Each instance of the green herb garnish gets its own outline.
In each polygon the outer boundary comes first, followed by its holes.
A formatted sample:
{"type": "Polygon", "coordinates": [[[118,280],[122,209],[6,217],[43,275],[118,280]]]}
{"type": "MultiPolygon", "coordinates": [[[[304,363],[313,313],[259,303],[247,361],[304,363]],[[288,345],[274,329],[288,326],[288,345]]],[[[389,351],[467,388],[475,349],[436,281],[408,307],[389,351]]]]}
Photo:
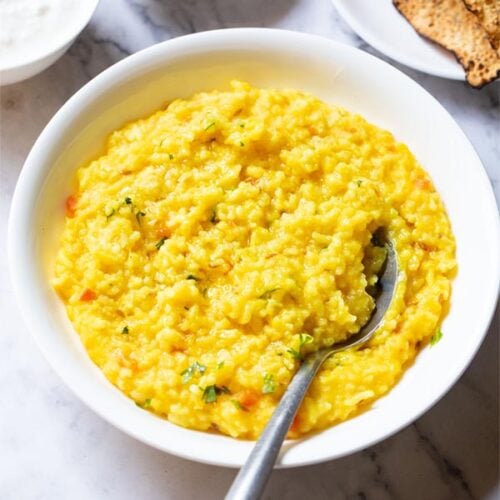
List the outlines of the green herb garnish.
{"type": "Polygon", "coordinates": [[[108,219],[113,216],[116,212],[117,211],[113,208],[109,214],[106,214],[106,218],[108,219]]]}
{"type": "Polygon", "coordinates": [[[298,360],[303,360],[303,357],[301,353],[296,350],[292,348],[288,348],[287,351],[293,357],[298,360]]]}
{"type": "Polygon", "coordinates": [[[278,287],[266,291],[257,298],[266,300],[270,298],[271,294],[280,289],[278,287]]]}
{"type": "Polygon", "coordinates": [[[223,361],[222,361],[218,363],[216,369],[217,367],[217,370],[223,369],[221,368],[223,367],[225,362],[223,361]]]}
{"type": "Polygon", "coordinates": [[[231,394],[231,391],[225,386],[219,387],[216,385],[211,385],[206,387],[203,391],[203,395],[202,396],[205,403],[212,403],[216,402],[218,395],[222,393],[227,394],[231,394]]]}
{"type": "Polygon", "coordinates": [[[143,401],[145,402],[140,403],[140,402],[135,401],[135,403],[138,407],[143,408],[149,407],[151,404],[152,399],[150,398],[147,399],[143,401]]]}
{"type": "Polygon", "coordinates": [[[310,335],[305,333],[301,333],[299,336],[300,348],[305,345],[313,342],[313,337],[310,335]]]}
{"type": "Polygon", "coordinates": [[[134,204],[132,202],[132,200],[130,197],[126,197],[124,200],[124,204],[130,205],[134,204]]]}
{"type": "Polygon", "coordinates": [[[195,276],[190,274],[185,278],[188,280],[200,281],[200,278],[199,278],[195,276]]]}
{"type": "Polygon", "coordinates": [[[209,219],[211,223],[216,223],[217,221],[217,217],[215,208],[214,207],[211,211],[211,214],[209,219]]]}
{"type": "Polygon", "coordinates": [[[141,224],[141,220],[140,218],[145,216],[146,215],[145,212],[141,211],[137,211],[135,215],[137,221],[140,226],[141,224]]]}
{"type": "Polygon", "coordinates": [[[120,333],[125,334],[129,334],[129,328],[130,327],[126,326],[122,329],[122,332],[120,333]]]}
{"type": "Polygon", "coordinates": [[[215,122],[211,122],[211,123],[203,129],[206,131],[215,126],[215,122]]]}
{"type": "Polygon", "coordinates": [[[240,123],[239,127],[240,125],[240,128],[245,128],[245,124],[244,123],[240,123]]]}
{"type": "Polygon", "coordinates": [[[360,187],[362,183],[362,180],[357,180],[356,183],[358,187],[360,187]]]}
{"type": "Polygon", "coordinates": [[[158,250],[163,246],[164,242],[169,238],[165,237],[162,237],[155,245],[156,249],[158,250]]]}
{"type": "Polygon", "coordinates": [[[229,401],[238,409],[242,411],[249,411],[237,400],[233,399],[229,401]]]}
{"type": "Polygon", "coordinates": [[[277,385],[272,374],[266,374],[264,377],[264,381],[262,389],[262,393],[265,394],[269,394],[273,393],[276,389],[277,385]]]}
{"type": "Polygon", "coordinates": [[[303,354],[301,352],[302,347],[307,344],[312,342],[314,338],[310,335],[305,333],[301,333],[300,335],[299,333],[299,350],[296,350],[292,348],[287,349],[287,352],[293,357],[298,360],[302,361],[304,358],[303,354]]]}
{"type": "Polygon", "coordinates": [[[168,154],[170,160],[174,159],[174,155],[170,153],[169,152],[169,156],[168,154]]]}
{"type": "Polygon", "coordinates": [[[212,403],[216,402],[218,393],[217,390],[218,389],[216,385],[210,385],[205,388],[202,396],[205,403],[212,403]]]}
{"type": "Polygon", "coordinates": [[[181,371],[182,378],[182,382],[185,383],[189,382],[192,378],[197,371],[200,375],[206,372],[207,367],[201,364],[196,361],[192,365],[182,372],[181,371]]]}
{"type": "Polygon", "coordinates": [[[439,342],[442,338],[443,336],[443,334],[440,328],[438,328],[430,340],[430,345],[432,346],[439,342]]]}
{"type": "Polygon", "coordinates": [[[245,146],[245,143],[242,141],[240,141],[240,145],[241,147],[245,146]]]}

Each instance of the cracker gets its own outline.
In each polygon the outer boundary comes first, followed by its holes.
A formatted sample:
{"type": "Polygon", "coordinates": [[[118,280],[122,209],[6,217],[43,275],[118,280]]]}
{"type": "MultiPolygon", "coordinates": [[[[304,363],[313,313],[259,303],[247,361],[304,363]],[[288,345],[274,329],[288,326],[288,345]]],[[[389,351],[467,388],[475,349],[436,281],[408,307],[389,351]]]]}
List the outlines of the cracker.
{"type": "Polygon", "coordinates": [[[500,56],[500,0],[463,0],[469,10],[475,14],[489,35],[492,44],[495,49],[500,56]]]}
{"type": "Polygon", "coordinates": [[[500,76],[500,58],[492,44],[487,32],[480,22],[477,16],[466,7],[462,0],[393,0],[394,4],[399,11],[412,25],[418,33],[453,52],[455,56],[465,70],[468,83],[474,87],[479,88],[500,76]]]}

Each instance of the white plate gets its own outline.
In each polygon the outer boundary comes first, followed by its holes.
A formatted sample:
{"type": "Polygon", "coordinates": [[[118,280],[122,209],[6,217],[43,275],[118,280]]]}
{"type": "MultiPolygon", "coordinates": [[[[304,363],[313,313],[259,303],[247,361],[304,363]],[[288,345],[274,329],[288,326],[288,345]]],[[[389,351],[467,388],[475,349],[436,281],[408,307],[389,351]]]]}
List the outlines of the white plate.
{"type": "Polygon", "coordinates": [[[190,96],[195,91],[227,87],[229,79],[240,78],[258,86],[289,87],[302,89],[363,115],[370,121],[394,132],[397,138],[407,144],[430,174],[447,207],[458,245],[459,273],[455,281],[450,312],[443,326],[444,338],[433,348],[424,350],[392,391],[359,416],[308,438],[286,443],[279,462],[280,466],[297,466],[328,460],[354,452],[387,437],[410,423],[440,399],[466,368],[477,350],[489,325],[497,297],[500,272],[500,240],[496,206],[490,184],[479,159],[463,132],[440,104],[414,81],[390,65],[364,52],[320,37],[285,31],[254,29],[234,29],[195,34],[158,44],[125,59],[103,72],[77,92],[58,112],[44,130],[31,151],[22,170],[14,196],[9,224],[9,262],[16,296],[23,315],[38,345],[54,369],[82,400],[113,425],[155,447],[186,458],[219,465],[241,466],[253,446],[252,442],[180,428],[139,408],[106,380],[100,371],[89,359],[65,314],[63,304],[50,286],[51,266],[64,217],[64,201],[71,192],[74,174],[78,166],[99,154],[108,134],[128,121],[149,115],[173,98],[190,96]]]}
{"type": "Polygon", "coordinates": [[[437,76],[457,80],[465,80],[464,71],[451,52],[444,49],[420,36],[394,6],[391,0],[331,0],[343,18],[358,35],[375,48],[396,61],[414,69],[437,76]]]}

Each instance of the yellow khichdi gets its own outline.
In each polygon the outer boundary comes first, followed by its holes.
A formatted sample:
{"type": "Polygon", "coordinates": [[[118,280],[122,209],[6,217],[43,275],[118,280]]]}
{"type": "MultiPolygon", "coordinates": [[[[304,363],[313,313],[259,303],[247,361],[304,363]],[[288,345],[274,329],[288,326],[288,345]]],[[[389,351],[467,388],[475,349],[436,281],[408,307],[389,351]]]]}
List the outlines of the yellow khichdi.
{"type": "Polygon", "coordinates": [[[175,100],[149,118],[138,120],[111,134],[103,156],[77,170],[78,190],[68,198],[66,222],[55,266],[54,286],[64,301],[69,317],[89,354],[110,381],[142,407],[187,428],[218,431],[238,438],[257,438],[306,353],[344,339],[358,331],[371,315],[375,302],[370,293],[386,254],[372,234],[383,226],[397,249],[401,277],[384,325],[366,347],[330,357],[316,377],[291,428],[291,438],[346,420],[391,389],[418,351],[437,332],[448,305],[455,268],[455,244],[445,209],[429,178],[405,145],[398,143],[391,134],[366,122],[363,118],[297,90],[256,89],[243,82],[232,82],[230,90],[201,93],[187,100],[175,100]]]}

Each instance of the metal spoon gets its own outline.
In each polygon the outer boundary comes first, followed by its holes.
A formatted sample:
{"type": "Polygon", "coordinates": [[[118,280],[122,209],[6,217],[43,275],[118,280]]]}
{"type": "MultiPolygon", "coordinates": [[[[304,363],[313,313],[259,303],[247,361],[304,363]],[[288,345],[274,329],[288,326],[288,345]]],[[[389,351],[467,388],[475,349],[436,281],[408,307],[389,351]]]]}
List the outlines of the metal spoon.
{"type": "Polygon", "coordinates": [[[313,379],[323,362],[331,355],[338,352],[363,345],[370,339],[383,322],[384,316],[391,302],[398,275],[397,258],[392,244],[388,241],[385,245],[387,249],[387,256],[383,270],[379,278],[381,291],[376,301],[376,308],[370,319],[359,332],[345,341],[326,348],[321,349],[308,355],[293,378],[262,434],[248,458],[245,464],[239,472],[225,498],[227,500],[254,500],[260,498],[270,476],[284,439],[290,427],[294,417],[313,379]]]}

